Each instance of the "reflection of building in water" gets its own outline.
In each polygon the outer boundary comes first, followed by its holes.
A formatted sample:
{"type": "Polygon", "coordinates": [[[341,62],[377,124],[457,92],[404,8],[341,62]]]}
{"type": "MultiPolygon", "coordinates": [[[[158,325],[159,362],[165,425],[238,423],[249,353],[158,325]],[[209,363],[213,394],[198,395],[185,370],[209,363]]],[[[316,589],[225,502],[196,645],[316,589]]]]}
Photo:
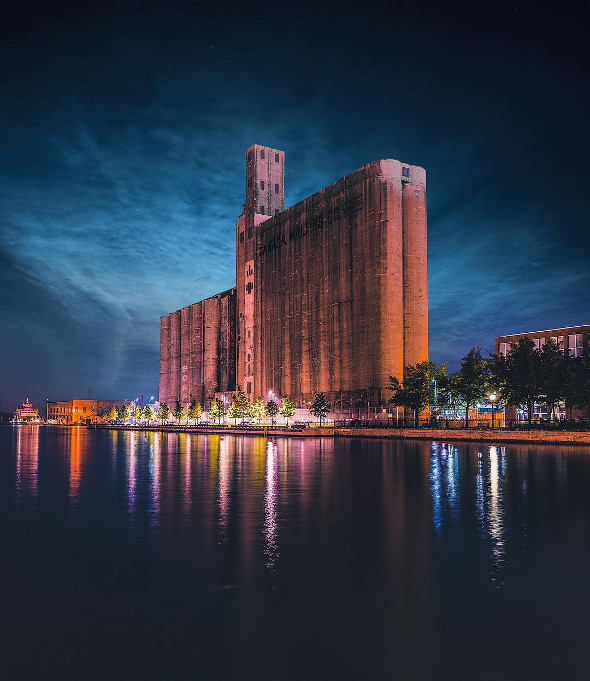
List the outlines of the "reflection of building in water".
{"type": "Polygon", "coordinates": [[[506,464],[504,447],[490,446],[486,456],[483,452],[478,452],[478,458],[476,480],[476,495],[477,515],[482,534],[490,540],[493,569],[491,578],[495,581],[499,581],[499,573],[504,564],[505,550],[505,534],[503,488],[506,464]]]}
{"type": "Polygon", "coordinates": [[[229,448],[230,439],[225,437],[220,440],[219,455],[219,488],[218,492],[219,498],[219,527],[220,539],[222,543],[227,543],[227,529],[230,507],[231,458],[229,448]]]}
{"type": "Polygon", "coordinates": [[[79,497],[81,472],[81,463],[83,443],[82,441],[86,434],[86,430],[72,429],[68,432],[69,442],[70,465],[69,484],[69,493],[70,499],[74,500],[79,497]]]}
{"type": "Polygon", "coordinates": [[[276,443],[270,440],[267,442],[266,461],[265,488],[264,503],[264,523],[263,527],[264,545],[264,552],[267,559],[265,564],[272,571],[279,556],[278,539],[278,495],[279,491],[278,480],[278,452],[276,443]]]}
{"type": "Polygon", "coordinates": [[[119,408],[122,401],[85,399],[73,399],[62,401],[48,401],[46,406],[47,410],[47,419],[49,423],[70,425],[81,424],[99,423],[104,420],[102,415],[107,413],[112,406],[119,408]]]}
{"type": "Polygon", "coordinates": [[[130,435],[128,443],[127,460],[128,473],[127,488],[128,501],[127,505],[128,509],[128,513],[132,520],[135,514],[136,498],[137,472],[136,474],[137,458],[137,433],[134,431],[130,431],[129,434],[130,435]]]}
{"type": "Polygon", "coordinates": [[[15,468],[16,486],[16,491],[18,496],[24,498],[37,496],[38,488],[39,433],[39,428],[36,424],[27,426],[20,426],[14,429],[15,468]]]}
{"type": "Polygon", "coordinates": [[[451,518],[455,518],[459,509],[459,465],[457,448],[447,443],[432,443],[430,454],[430,484],[433,514],[433,522],[436,532],[442,529],[445,516],[449,514],[451,518]]]}

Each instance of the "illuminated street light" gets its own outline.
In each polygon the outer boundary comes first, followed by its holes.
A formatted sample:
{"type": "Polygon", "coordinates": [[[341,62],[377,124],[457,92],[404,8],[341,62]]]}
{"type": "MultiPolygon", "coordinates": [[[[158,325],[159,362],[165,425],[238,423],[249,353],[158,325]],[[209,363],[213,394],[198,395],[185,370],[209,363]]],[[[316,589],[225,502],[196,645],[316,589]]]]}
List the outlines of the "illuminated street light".
{"type": "Polygon", "coordinates": [[[494,426],[494,411],[495,403],[498,398],[498,395],[494,392],[493,392],[489,395],[489,399],[491,403],[492,408],[491,419],[491,427],[493,430],[494,426]]]}

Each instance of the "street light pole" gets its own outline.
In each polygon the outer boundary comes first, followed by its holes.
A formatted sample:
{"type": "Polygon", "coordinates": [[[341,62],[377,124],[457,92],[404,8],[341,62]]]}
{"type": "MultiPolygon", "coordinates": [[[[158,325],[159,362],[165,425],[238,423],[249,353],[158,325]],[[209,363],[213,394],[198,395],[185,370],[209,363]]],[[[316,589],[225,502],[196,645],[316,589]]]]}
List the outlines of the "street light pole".
{"type": "Polygon", "coordinates": [[[495,393],[491,393],[489,396],[492,408],[491,419],[491,428],[494,429],[494,412],[495,402],[499,396],[495,393]]]}

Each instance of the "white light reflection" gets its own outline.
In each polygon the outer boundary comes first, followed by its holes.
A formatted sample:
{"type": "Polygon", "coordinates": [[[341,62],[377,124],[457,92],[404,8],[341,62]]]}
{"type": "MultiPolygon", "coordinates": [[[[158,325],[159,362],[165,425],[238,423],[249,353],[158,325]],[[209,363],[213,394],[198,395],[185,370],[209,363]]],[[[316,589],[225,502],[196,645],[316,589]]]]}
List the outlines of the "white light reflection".
{"type": "Polygon", "coordinates": [[[266,454],[266,467],[265,484],[264,507],[265,516],[263,529],[264,543],[264,552],[266,556],[266,567],[272,572],[274,570],[279,554],[277,538],[278,538],[278,486],[277,482],[278,466],[278,453],[276,444],[269,440],[267,443],[266,454]]]}
{"type": "Polygon", "coordinates": [[[438,454],[438,443],[431,443],[430,479],[431,493],[432,498],[433,514],[433,522],[436,533],[442,528],[442,504],[441,481],[441,466],[438,454]]]}
{"type": "Polygon", "coordinates": [[[15,473],[16,478],[15,482],[17,498],[29,498],[29,500],[36,499],[38,491],[39,425],[18,425],[13,428],[15,437],[14,441],[15,447],[16,468],[15,473]]]}
{"type": "Polygon", "coordinates": [[[161,457],[161,443],[162,433],[155,433],[153,441],[153,446],[150,452],[150,461],[149,470],[151,482],[151,505],[150,514],[152,526],[156,525],[160,514],[160,479],[161,457]]]}
{"type": "Polygon", "coordinates": [[[499,455],[497,446],[490,446],[489,450],[490,462],[490,469],[489,492],[487,507],[488,512],[489,532],[491,543],[491,551],[494,568],[492,575],[493,581],[498,582],[501,586],[500,571],[503,566],[505,553],[504,528],[504,515],[503,500],[501,482],[503,478],[505,467],[499,455]]]}
{"type": "Polygon", "coordinates": [[[128,501],[127,508],[129,516],[133,519],[135,513],[136,495],[136,488],[137,476],[136,472],[137,456],[137,433],[134,431],[129,431],[129,437],[127,457],[128,463],[127,468],[128,478],[127,483],[128,501]]]}

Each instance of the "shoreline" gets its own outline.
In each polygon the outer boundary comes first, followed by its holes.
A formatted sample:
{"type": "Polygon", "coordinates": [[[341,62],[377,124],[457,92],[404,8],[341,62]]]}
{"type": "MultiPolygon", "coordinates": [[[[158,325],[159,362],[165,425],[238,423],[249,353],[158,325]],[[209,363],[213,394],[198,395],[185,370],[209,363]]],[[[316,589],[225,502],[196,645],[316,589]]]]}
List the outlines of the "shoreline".
{"type": "Polygon", "coordinates": [[[272,427],[251,428],[221,427],[183,427],[161,426],[117,425],[99,424],[85,427],[101,430],[146,431],[193,434],[239,435],[265,437],[271,436],[286,437],[327,437],[336,438],[340,437],[403,440],[432,440],[501,443],[522,443],[590,446],[590,431],[497,430],[485,429],[410,429],[319,427],[296,429],[291,429],[272,427]]]}

